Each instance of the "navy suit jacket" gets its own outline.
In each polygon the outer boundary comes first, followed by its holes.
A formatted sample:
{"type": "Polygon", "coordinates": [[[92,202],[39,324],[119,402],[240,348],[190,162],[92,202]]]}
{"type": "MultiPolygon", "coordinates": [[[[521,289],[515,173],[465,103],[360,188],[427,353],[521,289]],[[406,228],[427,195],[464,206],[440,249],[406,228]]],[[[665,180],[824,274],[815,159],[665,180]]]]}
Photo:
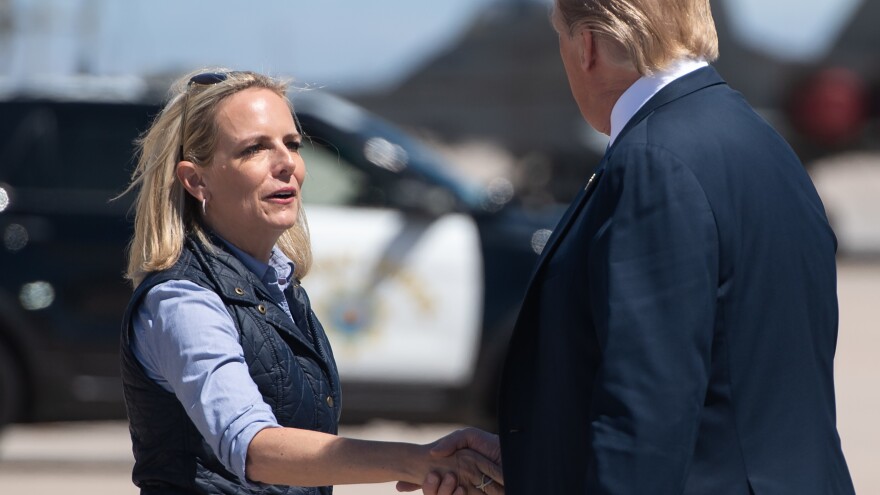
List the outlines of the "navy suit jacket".
{"type": "Polygon", "coordinates": [[[710,66],[680,78],[661,90],[630,121],[602,160],[592,181],[569,208],[545,248],[525,297],[510,346],[502,380],[499,416],[506,490],[509,495],[573,494],[708,494],[712,495],[849,494],[854,492],[836,429],[833,367],[838,321],[835,256],[836,241],[819,198],[802,165],[788,145],[710,66]]]}

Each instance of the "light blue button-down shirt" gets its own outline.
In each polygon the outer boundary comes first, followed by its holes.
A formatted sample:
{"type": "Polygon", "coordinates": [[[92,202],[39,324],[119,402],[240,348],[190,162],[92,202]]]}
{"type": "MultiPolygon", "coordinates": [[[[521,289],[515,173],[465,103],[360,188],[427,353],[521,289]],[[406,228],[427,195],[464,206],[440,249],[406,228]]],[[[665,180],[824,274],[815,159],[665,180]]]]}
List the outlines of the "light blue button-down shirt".
{"type": "MultiPolygon", "coordinates": [[[[256,486],[246,479],[245,466],[248,446],[256,434],[265,427],[280,427],[271,409],[265,402],[250,375],[239,340],[239,332],[218,294],[189,281],[172,280],[156,285],[147,293],[133,321],[134,337],[132,343],[133,353],[149,377],[166,390],[174,393],[201,434],[225,467],[247,485],[256,486]]],[[[275,247],[267,265],[227,243],[231,252],[262,281],[275,301],[291,316],[284,293],[292,278],[294,264],[275,247]]]]}

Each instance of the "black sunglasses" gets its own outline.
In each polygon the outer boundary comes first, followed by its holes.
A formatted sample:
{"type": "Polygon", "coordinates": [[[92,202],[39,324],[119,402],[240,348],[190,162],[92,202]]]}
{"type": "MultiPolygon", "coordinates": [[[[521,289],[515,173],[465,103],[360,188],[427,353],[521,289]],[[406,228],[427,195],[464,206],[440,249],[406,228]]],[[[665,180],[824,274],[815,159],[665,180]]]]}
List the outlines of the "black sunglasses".
{"type": "Polygon", "coordinates": [[[207,72],[194,75],[188,82],[184,97],[183,108],[181,113],[180,132],[179,161],[184,161],[184,145],[185,131],[187,120],[188,100],[190,92],[190,88],[194,85],[198,85],[207,86],[216,84],[224,81],[237,72],[207,72]]]}

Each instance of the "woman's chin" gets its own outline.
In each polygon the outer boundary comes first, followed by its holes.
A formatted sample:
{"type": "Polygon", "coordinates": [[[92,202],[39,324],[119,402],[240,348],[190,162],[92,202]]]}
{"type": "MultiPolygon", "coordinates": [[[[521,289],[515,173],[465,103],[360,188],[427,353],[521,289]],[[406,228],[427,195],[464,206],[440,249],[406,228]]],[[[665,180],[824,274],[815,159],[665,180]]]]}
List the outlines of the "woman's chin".
{"type": "Polygon", "coordinates": [[[282,211],[277,211],[266,217],[266,221],[280,229],[286,230],[296,225],[299,213],[299,208],[289,208],[282,211]]]}
{"type": "Polygon", "coordinates": [[[282,233],[294,227],[297,223],[297,217],[293,216],[292,218],[288,218],[280,219],[275,223],[276,230],[282,233]]]}

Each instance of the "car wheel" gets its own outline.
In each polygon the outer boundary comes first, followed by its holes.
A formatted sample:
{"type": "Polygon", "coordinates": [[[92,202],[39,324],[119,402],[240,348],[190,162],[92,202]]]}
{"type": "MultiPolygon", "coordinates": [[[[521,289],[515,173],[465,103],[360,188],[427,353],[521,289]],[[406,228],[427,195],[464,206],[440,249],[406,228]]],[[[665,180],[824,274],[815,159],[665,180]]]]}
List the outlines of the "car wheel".
{"type": "Polygon", "coordinates": [[[22,385],[21,381],[22,377],[16,361],[9,350],[1,340],[0,343],[0,428],[17,419],[20,411],[22,400],[22,385]]]}

